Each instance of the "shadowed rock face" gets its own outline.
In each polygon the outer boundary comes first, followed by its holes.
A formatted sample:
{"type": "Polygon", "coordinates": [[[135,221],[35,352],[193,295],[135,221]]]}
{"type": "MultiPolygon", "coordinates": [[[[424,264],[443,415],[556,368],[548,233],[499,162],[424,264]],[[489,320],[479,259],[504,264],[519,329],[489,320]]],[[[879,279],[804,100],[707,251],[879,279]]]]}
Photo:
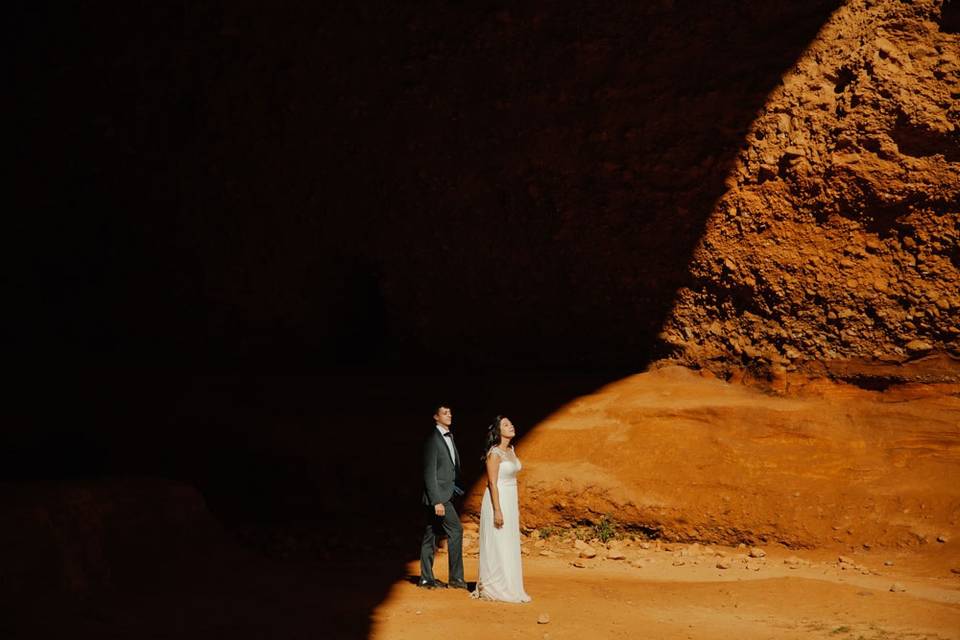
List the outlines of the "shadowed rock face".
{"type": "Polygon", "coordinates": [[[744,362],[762,369],[809,368],[816,363],[851,360],[897,362],[934,351],[960,348],[960,132],[957,128],[960,81],[960,40],[953,25],[956,3],[851,2],[837,11],[762,108],[730,175],[729,188],[715,208],[691,265],[692,283],[681,290],[664,335],[686,359],[719,370],[744,362]]]}
{"type": "Polygon", "coordinates": [[[572,3],[541,2],[518,10],[478,3],[323,7],[293,1],[255,12],[253,5],[205,3],[133,13],[94,9],[78,14],[24,15],[47,45],[14,74],[27,111],[18,180],[38,214],[18,223],[38,241],[20,256],[13,327],[20,353],[102,364],[165,363],[313,369],[347,364],[416,366],[441,355],[448,366],[639,368],[664,353],[719,370],[745,363],[766,369],[818,361],[879,358],[893,360],[957,346],[958,230],[957,43],[955,2],[849,2],[818,32],[837,3],[607,3],[591,12],[572,3]]]}
{"type": "Polygon", "coordinates": [[[48,64],[62,82],[35,90],[54,104],[78,103],[79,110],[51,126],[36,127],[27,158],[51,170],[28,179],[47,205],[73,211],[57,239],[33,263],[35,301],[22,323],[34,335],[37,305],[58,351],[101,361],[297,367],[377,363],[411,365],[441,355],[448,366],[639,368],[657,354],[657,336],[679,287],[687,282],[689,259],[758,109],[837,3],[823,1],[768,4],[716,2],[603,3],[589,10],[576,3],[540,2],[517,9],[485,3],[367,4],[280,3],[268,11],[248,3],[193,3],[187,8],[155,8],[141,15],[93,13],[77,16],[77,30],[105,34],[73,57],[52,57],[48,64]]]}

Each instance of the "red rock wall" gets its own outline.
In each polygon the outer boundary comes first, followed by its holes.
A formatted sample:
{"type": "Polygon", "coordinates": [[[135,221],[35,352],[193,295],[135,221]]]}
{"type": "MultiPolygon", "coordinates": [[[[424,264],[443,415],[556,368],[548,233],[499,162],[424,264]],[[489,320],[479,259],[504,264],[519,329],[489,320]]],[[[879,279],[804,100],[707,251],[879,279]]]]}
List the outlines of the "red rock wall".
{"type": "Polygon", "coordinates": [[[834,14],[759,111],[693,258],[691,285],[681,289],[664,335],[685,359],[719,371],[744,363],[762,370],[810,368],[813,361],[899,362],[934,351],[957,352],[960,347],[960,122],[960,37],[957,32],[957,4],[937,2],[856,1],[847,3],[834,14]]]}

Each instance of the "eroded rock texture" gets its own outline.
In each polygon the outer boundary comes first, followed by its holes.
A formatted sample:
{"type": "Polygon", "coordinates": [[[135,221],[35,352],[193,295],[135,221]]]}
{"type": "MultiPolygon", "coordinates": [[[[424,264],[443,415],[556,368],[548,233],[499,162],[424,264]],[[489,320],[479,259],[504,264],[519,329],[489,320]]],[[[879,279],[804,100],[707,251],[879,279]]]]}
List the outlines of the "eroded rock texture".
{"type": "Polygon", "coordinates": [[[960,344],[960,80],[960,38],[957,33],[957,2],[850,1],[836,12],[766,102],[752,128],[693,258],[691,286],[682,289],[663,336],[687,359],[719,371],[741,362],[773,371],[808,366],[811,361],[900,361],[936,350],[956,352],[960,344]]]}

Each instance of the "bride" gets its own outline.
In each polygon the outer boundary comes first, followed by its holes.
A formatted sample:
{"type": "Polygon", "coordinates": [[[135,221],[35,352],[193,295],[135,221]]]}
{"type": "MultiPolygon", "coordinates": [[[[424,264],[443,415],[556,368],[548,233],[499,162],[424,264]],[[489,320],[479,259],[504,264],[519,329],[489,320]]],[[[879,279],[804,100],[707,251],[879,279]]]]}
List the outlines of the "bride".
{"type": "Polygon", "coordinates": [[[524,591],[521,559],[518,498],[516,475],[522,467],[510,443],[517,433],[509,418],[498,416],[489,427],[484,458],[487,474],[487,486],[482,499],[481,507],[479,541],[479,575],[476,589],[470,596],[480,599],[513,602],[530,602],[532,598],[524,591]]]}

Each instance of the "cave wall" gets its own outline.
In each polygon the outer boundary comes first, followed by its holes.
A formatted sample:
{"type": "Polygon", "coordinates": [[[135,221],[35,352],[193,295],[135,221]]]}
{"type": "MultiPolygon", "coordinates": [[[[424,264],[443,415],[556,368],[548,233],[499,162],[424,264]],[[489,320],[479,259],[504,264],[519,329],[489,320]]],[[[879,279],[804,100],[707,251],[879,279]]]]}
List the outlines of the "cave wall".
{"type": "Polygon", "coordinates": [[[960,64],[957,3],[851,1],[834,14],[759,111],[690,264],[693,282],[681,289],[664,334],[683,359],[723,372],[742,364],[781,376],[785,370],[812,370],[825,363],[854,361],[884,365],[899,363],[937,352],[958,355],[960,344],[960,64]]]}
{"type": "Polygon", "coordinates": [[[16,325],[28,338],[20,348],[26,356],[40,352],[81,364],[296,370],[378,364],[430,368],[439,357],[447,367],[638,369],[665,352],[658,336],[678,288],[689,280],[688,263],[758,109],[836,6],[836,2],[611,2],[591,6],[547,0],[515,6],[490,2],[366,3],[193,3],[112,10],[108,5],[32,12],[23,20],[43,26],[37,56],[26,59],[17,79],[28,108],[22,182],[32,195],[28,207],[44,212],[24,224],[38,250],[25,258],[16,325]]]}

